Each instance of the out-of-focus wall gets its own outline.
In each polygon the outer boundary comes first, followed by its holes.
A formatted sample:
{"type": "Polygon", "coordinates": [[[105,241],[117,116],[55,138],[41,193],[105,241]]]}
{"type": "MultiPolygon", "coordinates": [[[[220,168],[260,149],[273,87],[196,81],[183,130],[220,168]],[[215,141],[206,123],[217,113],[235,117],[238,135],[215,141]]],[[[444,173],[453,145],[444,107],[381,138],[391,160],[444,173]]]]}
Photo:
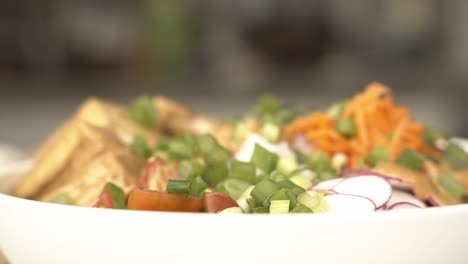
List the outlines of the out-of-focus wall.
{"type": "Polygon", "coordinates": [[[468,77],[464,72],[468,65],[467,2],[462,0],[445,1],[431,0],[294,0],[290,1],[268,0],[202,0],[198,1],[178,0],[144,0],[140,1],[108,0],[19,0],[15,1],[0,1],[0,122],[0,140],[26,146],[34,145],[72,112],[80,102],[90,95],[97,95],[127,103],[133,95],[145,92],[166,94],[200,110],[224,116],[245,108],[261,93],[272,92],[290,101],[310,105],[323,106],[362,89],[367,82],[377,80],[392,86],[399,102],[409,105],[416,118],[454,134],[468,136],[468,126],[463,119],[468,77]]]}

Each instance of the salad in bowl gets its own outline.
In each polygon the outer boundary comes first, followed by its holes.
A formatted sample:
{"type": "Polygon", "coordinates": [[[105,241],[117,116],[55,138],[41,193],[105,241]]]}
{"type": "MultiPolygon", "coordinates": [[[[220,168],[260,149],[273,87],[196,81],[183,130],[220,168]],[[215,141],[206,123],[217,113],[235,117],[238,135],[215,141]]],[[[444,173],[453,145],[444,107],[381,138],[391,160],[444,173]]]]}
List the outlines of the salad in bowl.
{"type": "Polygon", "coordinates": [[[88,99],[74,115],[48,139],[36,154],[32,167],[14,186],[11,192],[14,196],[46,202],[88,207],[154,211],[233,214],[348,214],[411,209],[461,204],[468,201],[468,155],[462,144],[447,138],[444,133],[430,128],[416,121],[411,117],[408,109],[395,103],[390,89],[380,83],[371,83],[361,92],[349,98],[333,104],[327,109],[303,111],[298,106],[282,104],[276,97],[263,96],[254,107],[244,115],[224,121],[196,113],[164,97],[141,96],[128,108],[96,98],[88,99]]]}
{"type": "Polygon", "coordinates": [[[3,166],[0,170],[0,241],[0,249],[13,264],[30,263],[280,263],[402,263],[465,263],[468,257],[465,242],[468,232],[466,228],[468,177],[468,155],[465,141],[449,139],[445,134],[415,121],[410,115],[408,109],[394,102],[390,89],[379,83],[371,83],[360,93],[331,105],[328,109],[303,110],[299,106],[284,104],[274,97],[266,96],[243,115],[224,121],[195,112],[167,98],[148,96],[137,97],[129,108],[97,98],[91,98],[82,104],[76,113],[50,136],[31,159],[3,166]]]}

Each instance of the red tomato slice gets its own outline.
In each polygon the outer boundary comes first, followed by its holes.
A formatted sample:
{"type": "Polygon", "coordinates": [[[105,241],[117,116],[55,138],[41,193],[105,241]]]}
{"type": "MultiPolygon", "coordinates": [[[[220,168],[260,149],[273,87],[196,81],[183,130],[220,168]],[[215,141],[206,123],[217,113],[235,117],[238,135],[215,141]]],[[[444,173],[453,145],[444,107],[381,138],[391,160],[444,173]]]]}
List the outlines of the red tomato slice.
{"type": "Polygon", "coordinates": [[[135,189],[129,193],[127,208],[133,210],[165,211],[182,212],[199,212],[203,205],[202,200],[198,198],[184,195],[168,193],[158,192],[159,191],[141,190],[135,189]]]}
{"type": "Polygon", "coordinates": [[[205,211],[209,213],[217,213],[222,211],[225,209],[233,207],[239,207],[239,206],[234,199],[233,199],[228,195],[224,193],[220,192],[212,192],[210,193],[204,193],[203,198],[203,202],[205,211]]]}

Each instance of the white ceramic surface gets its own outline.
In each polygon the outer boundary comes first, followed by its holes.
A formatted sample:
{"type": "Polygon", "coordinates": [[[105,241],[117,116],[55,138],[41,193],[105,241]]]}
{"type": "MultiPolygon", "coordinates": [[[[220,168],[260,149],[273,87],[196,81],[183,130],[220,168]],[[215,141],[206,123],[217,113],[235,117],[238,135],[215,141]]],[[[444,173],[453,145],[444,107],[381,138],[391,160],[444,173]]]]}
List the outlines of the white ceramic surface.
{"type": "MultiPolygon", "coordinates": [[[[423,209],[391,211],[360,215],[340,216],[330,214],[316,215],[220,215],[144,212],[84,208],[35,202],[0,194],[0,248],[12,264],[53,263],[109,263],[113,264],[128,263],[285,263],[429,263],[468,264],[468,205],[423,209]]],[[[0,186],[6,187],[5,182],[11,183],[21,170],[11,165],[9,170],[2,170],[0,177],[0,186]]]]}

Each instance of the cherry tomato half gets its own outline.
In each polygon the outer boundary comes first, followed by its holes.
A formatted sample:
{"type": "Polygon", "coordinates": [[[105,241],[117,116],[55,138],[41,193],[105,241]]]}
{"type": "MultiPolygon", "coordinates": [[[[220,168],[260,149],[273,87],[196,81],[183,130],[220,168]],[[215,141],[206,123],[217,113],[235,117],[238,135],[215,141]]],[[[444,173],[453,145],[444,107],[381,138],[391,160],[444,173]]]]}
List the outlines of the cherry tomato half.
{"type": "Polygon", "coordinates": [[[141,190],[135,189],[129,193],[127,208],[133,210],[165,211],[180,212],[199,212],[203,205],[202,200],[198,198],[179,194],[166,193],[162,192],[146,190],[141,190]]]}

